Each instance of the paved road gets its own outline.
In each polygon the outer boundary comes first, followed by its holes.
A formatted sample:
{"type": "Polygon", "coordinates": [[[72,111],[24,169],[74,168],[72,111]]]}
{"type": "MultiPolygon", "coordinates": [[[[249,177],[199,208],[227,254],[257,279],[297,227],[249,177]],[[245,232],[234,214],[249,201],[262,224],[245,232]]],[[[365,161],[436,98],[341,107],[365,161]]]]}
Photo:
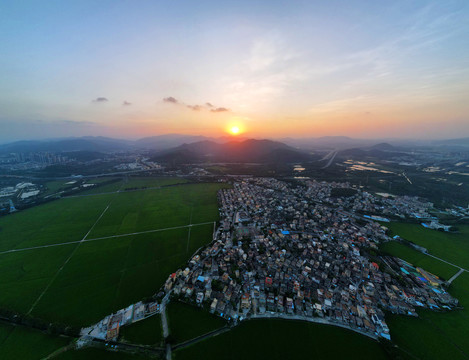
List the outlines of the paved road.
{"type": "MultiPolygon", "coordinates": [[[[185,225],[160,229],[150,230],[138,232],[122,234],[96,238],[86,239],[86,238],[92,230],[92,228],[82,240],[66,242],[32,247],[16,249],[7,250],[7,251],[0,252],[0,255],[5,254],[16,252],[26,251],[38,249],[51,247],[68,245],[80,243],[96,241],[114,238],[124,237],[128,236],[144,234],[176,229],[185,228],[191,228],[191,227],[204,225],[213,224],[213,222],[205,222],[201,223],[185,225]]],[[[101,216],[105,214],[103,213],[101,216]]]]}
{"type": "Polygon", "coordinates": [[[172,350],[174,350],[186,347],[194,344],[204,340],[218,335],[231,330],[231,328],[227,326],[218,329],[210,332],[192,339],[176,345],[172,347],[172,350]]]}
{"type": "Polygon", "coordinates": [[[334,160],[336,156],[338,153],[338,151],[334,151],[330,159],[327,164],[323,167],[321,168],[324,169],[330,166],[334,160]]]}
{"type": "Polygon", "coordinates": [[[465,270],[461,268],[456,274],[447,281],[447,284],[450,285],[458,276],[462,274],[462,273],[467,270],[465,270]]]}
{"type": "Polygon", "coordinates": [[[469,272],[469,270],[468,270],[457,265],[440,258],[427,252],[428,253],[422,252],[423,253],[427,255],[443,262],[453,266],[457,268],[462,269],[464,271],[465,271],[469,272]]]}
{"type": "Polygon", "coordinates": [[[164,338],[168,337],[169,335],[169,329],[166,314],[166,306],[169,302],[169,298],[172,291],[169,291],[162,300],[160,309],[162,322],[163,332],[164,338]]]}

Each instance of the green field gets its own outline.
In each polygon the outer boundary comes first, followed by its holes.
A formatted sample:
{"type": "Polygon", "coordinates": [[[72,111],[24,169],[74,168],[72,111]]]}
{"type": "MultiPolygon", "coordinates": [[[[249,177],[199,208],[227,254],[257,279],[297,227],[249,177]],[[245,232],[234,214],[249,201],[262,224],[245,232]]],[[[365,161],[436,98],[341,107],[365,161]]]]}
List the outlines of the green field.
{"type": "Polygon", "coordinates": [[[378,342],[348,330],[342,329],[337,327],[321,325],[304,322],[284,320],[252,320],[241,324],[232,330],[185,348],[176,351],[172,357],[178,360],[191,359],[217,360],[224,359],[262,360],[307,359],[386,359],[386,355],[378,342]]]}
{"type": "MultiPolygon", "coordinates": [[[[208,224],[147,233],[130,235],[18,252],[0,254],[0,306],[22,312],[27,312],[36,304],[31,314],[48,320],[79,326],[89,325],[114,311],[155,293],[167,278],[168,274],[183,266],[191,254],[212,239],[213,223],[208,224]]],[[[0,249],[4,250],[81,240],[90,231],[86,239],[185,226],[191,223],[210,222],[219,219],[216,193],[224,184],[188,184],[172,187],[95,196],[69,198],[55,201],[14,214],[0,219],[0,249]]],[[[128,181],[129,186],[148,184],[149,179],[128,181]]],[[[163,184],[175,183],[171,180],[164,179],[163,184]]]]}
{"type": "Polygon", "coordinates": [[[419,318],[406,317],[402,316],[392,316],[387,319],[393,341],[401,348],[407,351],[417,358],[433,360],[442,359],[469,359],[469,273],[463,273],[450,285],[449,292],[459,300],[464,309],[441,313],[434,312],[429,310],[419,311],[419,318]]]}
{"type": "Polygon", "coordinates": [[[155,188],[159,187],[186,183],[188,181],[183,178],[155,177],[125,177],[121,178],[105,177],[87,180],[86,183],[95,184],[100,184],[114,179],[118,179],[120,180],[111,183],[98,186],[87,190],[82,191],[77,195],[101,194],[99,193],[115,192],[119,190],[123,191],[138,188],[136,189],[149,188],[155,188]]]}
{"type": "Polygon", "coordinates": [[[171,302],[167,309],[169,326],[173,343],[175,344],[183,342],[205,334],[222,327],[226,325],[226,321],[216,316],[211,314],[205,310],[186,304],[179,302],[171,302]]]}
{"type": "Polygon", "coordinates": [[[43,195],[45,196],[48,195],[55,193],[66,188],[70,188],[73,186],[71,185],[67,185],[65,184],[69,181],[65,180],[61,180],[59,181],[50,181],[44,184],[47,188],[47,189],[43,195]]]}
{"type": "MultiPolygon", "coordinates": [[[[107,195],[103,196],[98,196],[78,198],[70,198],[57,200],[0,218],[0,251],[73,241],[81,240],[86,234],[112,199],[112,195],[107,195]]],[[[0,262],[4,260],[0,257],[0,262]]]]}
{"type": "MultiPolygon", "coordinates": [[[[392,339],[397,345],[417,358],[435,360],[443,358],[454,359],[469,359],[469,344],[467,340],[469,336],[469,273],[465,272],[460,275],[449,287],[450,294],[459,300],[464,309],[441,313],[427,310],[418,310],[419,318],[393,315],[387,317],[387,322],[391,330],[392,339]]],[[[458,270],[438,260],[420,253],[404,245],[394,242],[390,242],[382,245],[381,249],[393,255],[422,267],[444,278],[448,278],[455,274],[458,270]]]]}
{"type": "Polygon", "coordinates": [[[401,258],[436,275],[436,274],[443,279],[448,280],[460,270],[453,266],[431,257],[409,247],[396,241],[390,241],[380,245],[380,250],[393,256],[401,258]]]}
{"type": "Polygon", "coordinates": [[[49,336],[41,332],[18,326],[13,326],[0,323],[0,358],[3,360],[39,360],[60,348],[67,345],[71,340],[67,338],[49,336]]]}
{"type": "Polygon", "coordinates": [[[122,352],[118,352],[101,349],[91,348],[86,348],[79,350],[69,350],[53,358],[55,360],[139,360],[150,359],[152,358],[137,355],[133,355],[122,352]]]}
{"type": "Polygon", "coordinates": [[[161,322],[161,316],[159,314],[151,316],[151,317],[132,324],[133,325],[122,327],[120,331],[120,340],[136,344],[151,345],[159,345],[163,339],[162,327],[161,322]]]}
{"type": "Polygon", "coordinates": [[[459,229],[459,233],[450,233],[427,229],[418,224],[392,222],[385,225],[392,231],[393,235],[397,235],[416,244],[427,248],[430,253],[454,264],[465,268],[469,270],[469,225],[456,225],[459,229]]]}

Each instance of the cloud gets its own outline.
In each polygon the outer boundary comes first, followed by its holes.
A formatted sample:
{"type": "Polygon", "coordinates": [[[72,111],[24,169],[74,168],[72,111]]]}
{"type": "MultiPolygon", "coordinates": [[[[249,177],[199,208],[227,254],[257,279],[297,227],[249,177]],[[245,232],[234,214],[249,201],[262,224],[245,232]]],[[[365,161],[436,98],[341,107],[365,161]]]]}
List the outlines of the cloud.
{"type": "Polygon", "coordinates": [[[163,101],[169,103],[177,104],[179,103],[177,99],[171,96],[169,97],[163,98],[163,101]]]}
{"type": "Polygon", "coordinates": [[[194,111],[198,111],[202,109],[202,106],[198,105],[187,105],[187,109],[188,108],[194,111]]]}
{"type": "Polygon", "coordinates": [[[212,109],[209,111],[217,113],[220,112],[225,112],[229,111],[229,109],[222,107],[219,107],[212,109]]]}
{"type": "Polygon", "coordinates": [[[224,107],[218,107],[207,101],[204,105],[200,105],[196,104],[194,105],[188,104],[183,101],[181,101],[171,96],[170,96],[168,97],[163,98],[163,102],[169,103],[180,106],[180,107],[184,107],[193,111],[208,111],[216,113],[224,112],[228,112],[232,110],[229,109],[224,107]]]}
{"type": "Polygon", "coordinates": [[[108,99],[105,97],[99,97],[91,101],[96,103],[103,102],[108,102],[108,99]]]}
{"type": "Polygon", "coordinates": [[[123,106],[129,106],[133,104],[127,101],[123,101],[123,105],[122,103],[123,106]]]}

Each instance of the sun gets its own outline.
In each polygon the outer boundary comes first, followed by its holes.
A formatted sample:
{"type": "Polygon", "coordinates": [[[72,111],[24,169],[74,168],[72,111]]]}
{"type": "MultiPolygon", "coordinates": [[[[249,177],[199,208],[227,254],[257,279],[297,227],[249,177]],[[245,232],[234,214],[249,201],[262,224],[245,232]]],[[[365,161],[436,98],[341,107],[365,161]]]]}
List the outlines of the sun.
{"type": "Polygon", "coordinates": [[[229,130],[232,135],[238,135],[240,132],[240,128],[237,126],[232,126],[229,130]]]}

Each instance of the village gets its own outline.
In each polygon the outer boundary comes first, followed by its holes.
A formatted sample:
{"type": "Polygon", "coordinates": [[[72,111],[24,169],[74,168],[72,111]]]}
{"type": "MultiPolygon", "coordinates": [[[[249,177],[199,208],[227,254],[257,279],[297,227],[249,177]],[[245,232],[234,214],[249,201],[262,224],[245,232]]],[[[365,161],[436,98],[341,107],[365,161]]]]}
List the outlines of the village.
{"type": "Polygon", "coordinates": [[[167,302],[178,300],[198,306],[225,319],[233,326],[244,320],[259,318],[273,318],[294,319],[335,325],[353,330],[369,337],[391,339],[384,312],[417,317],[416,307],[445,311],[458,306],[458,301],[445,290],[445,283],[435,275],[395,257],[377,255],[379,243],[394,240],[386,234],[387,228],[374,220],[387,219],[376,214],[418,219],[432,219],[428,212],[432,204],[413,197],[384,197],[368,193],[347,183],[331,183],[306,180],[294,184],[270,178],[241,178],[233,181],[233,188],[220,190],[218,194],[220,222],[209,245],[194,254],[185,267],[170,274],[164,286],[150,303],[139,302],[108,316],[95,325],[82,329],[81,333],[84,337],[110,341],[118,339],[120,328],[158,313],[163,313],[167,302]]]}
{"type": "Polygon", "coordinates": [[[377,249],[380,242],[390,240],[383,225],[366,219],[358,221],[358,211],[363,210],[378,213],[419,218],[429,218],[428,211],[432,204],[410,197],[399,197],[392,199],[383,199],[360,190],[348,198],[330,196],[333,189],[351,188],[349,184],[305,181],[303,186],[295,186],[273,179],[255,178],[234,183],[233,189],[223,189],[219,194],[221,225],[212,244],[191,259],[187,267],[171,274],[165,285],[165,291],[182,300],[196,304],[234,323],[251,318],[279,316],[336,324],[375,337],[390,339],[389,330],[385,320],[384,311],[413,316],[417,316],[416,307],[450,310],[459,303],[444,290],[442,280],[424,270],[393,257],[377,257],[374,261],[367,255],[377,249]]]}

